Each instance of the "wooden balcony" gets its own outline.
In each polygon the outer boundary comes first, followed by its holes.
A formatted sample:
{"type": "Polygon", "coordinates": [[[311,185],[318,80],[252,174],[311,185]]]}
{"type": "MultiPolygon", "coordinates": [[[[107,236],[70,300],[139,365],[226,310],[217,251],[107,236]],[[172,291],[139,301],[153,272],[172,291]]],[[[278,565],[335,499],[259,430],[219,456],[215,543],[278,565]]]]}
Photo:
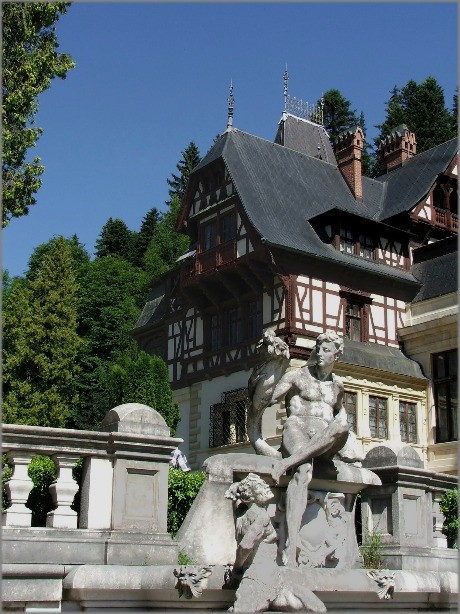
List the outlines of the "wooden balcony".
{"type": "Polygon", "coordinates": [[[458,215],[449,211],[450,210],[434,207],[435,217],[435,225],[443,228],[457,232],[458,226],[458,215]]]}
{"type": "Polygon", "coordinates": [[[181,280],[182,284],[187,284],[187,282],[199,275],[216,270],[220,267],[236,261],[237,255],[235,241],[231,241],[213,248],[197,254],[193,260],[182,267],[181,272],[181,280]]]}

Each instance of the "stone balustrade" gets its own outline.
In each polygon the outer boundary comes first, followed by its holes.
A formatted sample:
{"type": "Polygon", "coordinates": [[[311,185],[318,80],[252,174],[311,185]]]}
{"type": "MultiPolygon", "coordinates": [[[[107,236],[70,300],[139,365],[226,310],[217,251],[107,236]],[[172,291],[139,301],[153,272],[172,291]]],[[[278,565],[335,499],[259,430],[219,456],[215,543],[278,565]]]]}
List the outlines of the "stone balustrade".
{"type": "Polygon", "coordinates": [[[57,478],[50,486],[50,492],[55,508],[47,514],[46,527],[60,529],[77,529],[77,520],[79,516],[79,528],[105,530],[115,529],[166,532],[167,494],[167,479],[170,454],[183,440],[170,437],[169,429],[160,414],[148,407],[138,404],[126,404],[111,410],[104,419],[101,431],[86,431],[7,424],[3,425],[3,452],[14,470],[5,487],[10,504],[3,513],[3,526],[14,528],[31,527],[32,513],[26,505],[33,484],[28,474],[28,468],[31,461],[37,454],[51,457],[57,467],[57,478]],[[72,472],[80,458],[84,459],[80,515],[71,508],[78,486],[72,476],[72,472]]]}

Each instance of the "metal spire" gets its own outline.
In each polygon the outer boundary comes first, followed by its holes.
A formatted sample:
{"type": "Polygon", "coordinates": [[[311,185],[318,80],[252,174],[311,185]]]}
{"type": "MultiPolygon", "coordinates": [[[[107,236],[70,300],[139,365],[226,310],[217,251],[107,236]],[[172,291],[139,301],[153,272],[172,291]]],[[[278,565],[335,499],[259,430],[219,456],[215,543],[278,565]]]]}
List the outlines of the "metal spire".
{"type": "Polygon", "coordinates": [[[287,107],[288,87],[288,82],[289,76],[287,68],[287,64],[286,63],[286,68],[284,74],[283,73],[284,91],[284,110],[286,113],[287,107]]]}
{"type": "Polygon", "coordinates": [[[233,123],[233,117],[234,103],[235,101],[233,97],[233,83],[231,79],[229,91],[228,106],[228,108],[227,130],[231,130],[233,123]]]}

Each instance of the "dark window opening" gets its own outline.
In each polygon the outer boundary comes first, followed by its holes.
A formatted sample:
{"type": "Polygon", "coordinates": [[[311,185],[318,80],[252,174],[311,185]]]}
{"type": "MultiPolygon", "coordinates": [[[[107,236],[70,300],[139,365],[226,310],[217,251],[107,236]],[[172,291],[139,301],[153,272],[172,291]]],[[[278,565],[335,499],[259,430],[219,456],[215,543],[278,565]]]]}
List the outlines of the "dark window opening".
{"type": "Polygon", "coordinates": [[[356,393],[344,391],[344,406],[347,413],[347,418],[349,429],[355,433],[356,433],[357,423],[357,397],[356,393]]]}
{"type": "Polygon", "coordinates": [[[220,335],[219,318],[217,314],[211,316],[210,325],[210,349],[213,351],[218,349],[220,345],[220,335]]]}
{"type": "Polygon", "coordinates": [[[374,259],[374,243],[373,238],[366,235],[361,234],[359,237],[359,255],[366,259],[374,259]]]}
{"type": "Polygon", "coordinates": [[[206,251],[215,247],[216,243],[216,226],[215,221],[204,225],[202,229],[202,251],[206,251]]]}
{"type": "Polygon", "coordinates": [[[345,320],[345,337],[353,341],[362,341],[362,311],[363,307],[361,305],[347,301],[346,305],[345,320]]]}
{"type": "Polygon", "coordinates": [[[233,308],[228,311],[228,325],[227,329],[228,337],[228,344],[231,345],[241,342],[242,338],[241,313],[240,308],[233,308]]]}
{"type": "Polygon", "coordinates": [[[388,434],[387,423],[387,400],[384,398],[369,396],[369,424],[371,437],[376,438],[386,439],[388,434]]]}
{"type": "Polygon", "coordinates": [[[209,443],[209,447],[216,447],[247,441],[246,428],[246,420],[247,388],[242,388],[223,393],[221,402],[210,407],[210,420],[209,443]]]}
{"type": "Polygon", "coordinates": [[[354,254],[354,240],[352,231],[340,228],[340,241],[339,245],[340,251],[349,254],[354,254]]]}
{"type": "Polygon", "coordinates": [[[401,441],[409,443],[417,443],[416,424],[416,404],[403,401],[400,401],[399,406],[400,429],[401,441]]]}
{"type": "Polygon", "coordinates": [[[237,232],[236,223],[236,214],[234,211],[229,214],[224,215],[221,219],[221,223],[220,242],[223,243],[236,239],[236,230],[237,232]]]}
{"type": "Polygon", "coordinates": [[[260,300],[256,300],[249,303],[248,314],[248,338],[250,339],[259,338],[262,334],[262,304],[260,300]]]}
{"type": "Polygon", "coordinates": [[[435,188],[433,192],[433,203],[434,207],[441,209],[445,209],[445,194],[443,189],[441,185],[438,184],[435,188]]]}
{"type": "Polygon", "coordinates": [[[436,413],[436,441],[440,442],[457,441],[458,437],[457,406],[458,406],[457,383],[457,349],[446,351],[432,356],[433,383],[433,390],[436,413]]]}

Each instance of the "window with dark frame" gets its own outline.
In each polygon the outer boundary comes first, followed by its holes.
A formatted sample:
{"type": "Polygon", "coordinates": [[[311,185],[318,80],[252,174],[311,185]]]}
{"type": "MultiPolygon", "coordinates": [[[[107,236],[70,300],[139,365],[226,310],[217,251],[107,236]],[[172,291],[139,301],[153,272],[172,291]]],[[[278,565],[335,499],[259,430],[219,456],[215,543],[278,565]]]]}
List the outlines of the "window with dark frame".
{"type": "Polygon", "coordinates": [[[242,339],[241,311],[239,307],[235,307],[228,310],[227,335],[227,339],[228,345],[232,345],[240,342],[242,339]]]}
{"type": "Polygon", "coordinates": [[[248,338],[250,339],[259,338],[262,333],[262,303],[260,300],[256,300],[250,302],[248,306],[248,338]]]}
{"type": "Polygon", "coordinates": [[[359,255],[364,258],[370,260],[374,259],[374,242],[373,238],[367,235],[361,234],[359,237],[359,255]]]}
{"type": "Polygon", "coordinates": [[[218,349],[220,345],[220,333],[219,318],[218,314],[213,314],[210,319],[210,348],[212,352],[218,349]]]}
{"type": "Polygon", "coordinates": [[[347,300],[345,314],[345,337],[350,340],[355,341],[362,341],[362,313],[363,305],[358,304],[351,301],[347,300]]]}
{"type": "Polygon", "coordinates": [[[399,411],[400,429],[401,441],[409,443],[417,443],[416,422],[416,405],[417,404],[405,401],[399,401],[399,411]]]}
{"type": "Polygon", "coordinates": [[[206,251],[216,246],[216,225],[215,221],[207,223],[202,226],[202,251],[206,251]]]}
{"type": "Polygon", "coordinates": [[[221,402],[211,406],[210,411],[209,445],[211,448],[247,441],[246,424],[247,388],[242,388],[229,391],[223,394],[221,402]]]}
{"type": "Polygon", "coordinates": [[[369,396],[369,424],[371,437],[376,438],[386,439],[388,435],[387,418],[387,399],[373,396],[369,396]]]}
{"type": "Polygon", "coordinates": [[[354,254],[354,241],[353,232],[344,228],[340,228],[339,232],[340,236],[339,248],[341,252],[349,254],[354,254]]]}
{"type": "Polygon", "coordinates": [[[220,243],[225,243],[235,239],[237,231],[236,224],[236,213],[237,212],[233,211],[222,216],[220,220],[220,243]]]}
{"type": "Polygon", "coordinates": [[[347,414],[347,418],[349,429],[355,433],[356,433],[357,423],[357,397],[356,393],[345,391],[343,399],[344,406],[347,414]]]}
{"type": "Polygon", "coordinates": [[[436,443],[452,441],[457,441],[458,437],[458,424],[457,417],[458,405],[457,382],[457,350],[453,349],[432,355],[433,390],[436,414],[436,443]]]}

